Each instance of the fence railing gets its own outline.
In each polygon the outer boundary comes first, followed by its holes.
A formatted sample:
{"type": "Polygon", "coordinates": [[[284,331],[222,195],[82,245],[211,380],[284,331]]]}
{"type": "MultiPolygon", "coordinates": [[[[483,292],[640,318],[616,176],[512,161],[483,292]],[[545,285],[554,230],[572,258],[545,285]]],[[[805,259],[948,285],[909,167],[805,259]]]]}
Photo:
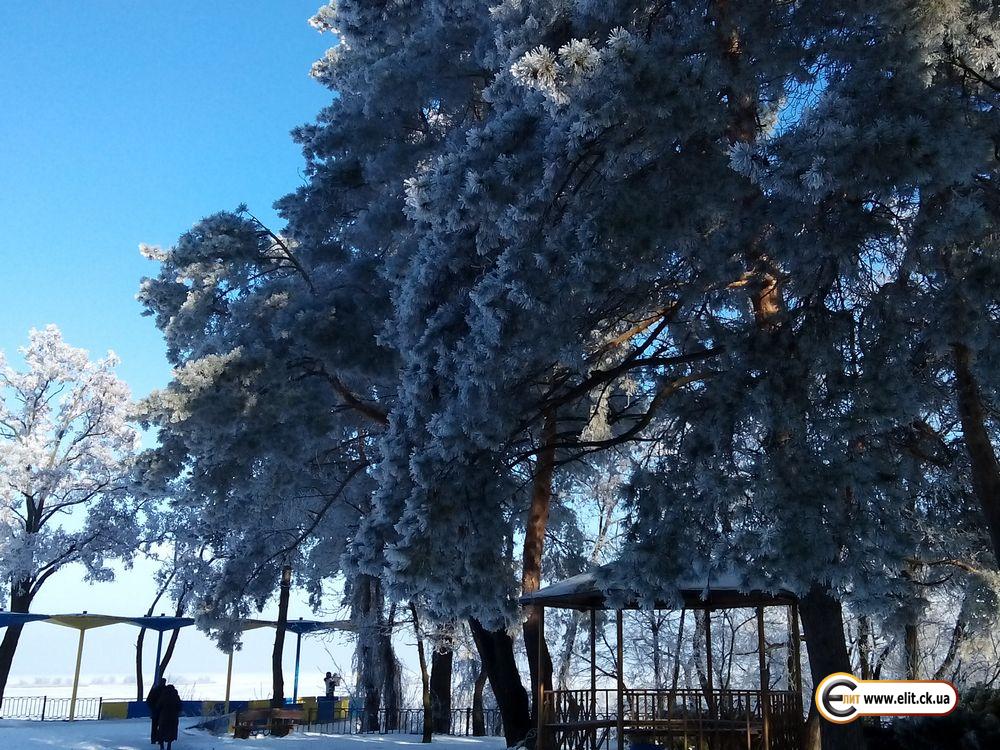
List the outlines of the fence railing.
{"type": "MultiPolygon", "coordinates": [[[[54,698],[43,696],[5,696],[0,704],[0,718],[7,719],[34,720],[64,720],[70,717],[71,698],[54,698]]],[[[76,699],[75,718],[81,720],[95,720],[100,718],[101,709],[103,698],[96,697],[78,698],[76,699]]]]}
{"type": "MultiPolygon", "coordinates": [[[[423,730],[424,709],[402,709],[394,712],[379,711],[377,715],[361,710],[349,710],[329,721],[312,723],[307,726],[307,730],[323,734],[340,735],[363,734],[420,734],[423,730]]],[[[447,734],[459,736],[475,736],[480,729],[484,736],[503,736],[503,729],[499,709],[484,709],[483,714],[483,727],[477,727],[472,709],[452,709],[449,716],[449,729],[447,734]]]]}
{"type": "MultiPolygon", "coordinates": [[[[423,709],[402,709],[394,712],[381,711],[374,715],[363,710],[351,710],[336,714],[333,721],[309,723],[306,730],[324,734],[339,735],[372,733],[381,734],[420,734],[423,730],[423,709]]],[[[43,696],[5,696],[0,704],[0,718],[23,720],[65,720],[69,718],[71,700],[67,698],[54,698],[43,696]]],[[[499,709],[487,709],[483,710],[483,725],[479,727],[471,708],[463,709],[454,709],[449,712],[448,734],[459,736],[472,736],[481,731],[484,736],[503,736],[503,729],[499,709]]],[[[104,698],[77,698],[75,716],[79,720],[99,720],[104,698]]]]}

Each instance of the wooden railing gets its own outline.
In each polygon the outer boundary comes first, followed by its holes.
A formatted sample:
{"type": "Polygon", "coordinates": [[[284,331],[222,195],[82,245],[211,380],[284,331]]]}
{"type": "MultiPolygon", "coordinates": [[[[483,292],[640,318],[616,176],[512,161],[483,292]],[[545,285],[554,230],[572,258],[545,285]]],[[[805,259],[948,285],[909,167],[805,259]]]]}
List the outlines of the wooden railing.
{"type": "Polygon", "coordinates": [[[663,748],[711,750],[798,750],[802,721],[801,706],[794,693],[786,691],[730,690],[701,691],[695,690],[625,690],[622,695],[622,709],[619,717],[618,693],[615,689],[549,691],[544,694],[541,750],[617,750],[621,731],[624,745],[653,745],[663,748]]]}

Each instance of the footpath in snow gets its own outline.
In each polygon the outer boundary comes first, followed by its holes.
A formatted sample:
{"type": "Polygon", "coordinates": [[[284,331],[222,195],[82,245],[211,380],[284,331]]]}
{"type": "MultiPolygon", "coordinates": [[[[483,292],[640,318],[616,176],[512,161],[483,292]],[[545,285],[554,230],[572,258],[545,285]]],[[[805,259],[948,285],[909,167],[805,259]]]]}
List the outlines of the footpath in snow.
{"type": "MultiPolygon", "coordinates": [[[[156,747],[149,742],[149,720],[134,719],[115,721],[41,722],[6,720],[0,721],[0,750],[149,750],[156,747]]],[[[217,736],[191,727],[201,719],[183,719],[178,741],[173,744],[174,750],[420,750],[420,737],[415,735],[326,735],[297,732],[283,738],[262,737],[257,739],[237,740],[229,736],[217,736]]],[[[503,738],[450,737],[435,737],[433,747],[439,750],[504,750],[503,738]]]]}

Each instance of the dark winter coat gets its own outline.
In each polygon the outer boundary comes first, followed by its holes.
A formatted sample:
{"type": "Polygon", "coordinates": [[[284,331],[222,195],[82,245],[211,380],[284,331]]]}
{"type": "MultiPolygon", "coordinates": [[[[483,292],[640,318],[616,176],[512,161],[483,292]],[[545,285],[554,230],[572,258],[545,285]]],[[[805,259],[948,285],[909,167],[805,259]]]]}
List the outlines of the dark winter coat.
{"type": "Polygon", "coordinates": [[[172,742],[177,739],[179,719],[182,708],[182,704],[179,694],[173,685],[169,685],[164,688],[158,702],[158,717],[154,734],[156,742],[172,742]]]}
{"type": "Polygon", "coordinates": [[[149,709],[151,721],[151,743],[155,744],[158,743],[157,734],[157,726],[159,710],[158,706],[160,698],[163,692],[164,686],[157,684],[151,688],[146,698],[145,702],[149,709]]]}

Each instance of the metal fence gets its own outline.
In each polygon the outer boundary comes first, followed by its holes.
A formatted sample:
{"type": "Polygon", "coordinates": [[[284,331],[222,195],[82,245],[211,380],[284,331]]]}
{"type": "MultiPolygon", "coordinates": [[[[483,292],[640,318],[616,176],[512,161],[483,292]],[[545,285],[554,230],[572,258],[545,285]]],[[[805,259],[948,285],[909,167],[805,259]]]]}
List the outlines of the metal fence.
{"type": "MultiPolygon", "coordinates": [[[[347,711],[333,721],[310,723],[306,731],[332,735],[373,734],[421,734],[423,730],[423,709],[404,709],[394,712],[381,711],[373,718],[369,713],[359,709],[347,711]]],[[[24,720],[65,720],[69,718],[70,698],[52,698],[44,696],[9,696],[3,698],[0,708],[0,718],[24,720]]],[[[475,731],[472,708],[450,710],[448,735],[473,736],[475,731]]],[[[77,698],[75,716],[79,720],[99,720],[104,698],[77,698]]],[[[503,729],[499,709],[485,709],[483,713],[485,736],[503,736],[503,729]]]]}
{"type": "MultiPolygon", "coordinates": [[[[71,702],[70,698],[51,698],[44,696],[5,696],[0,705],[0,718],[7,719],[36,720],[63,720],[69,718],[71,702]]],[[[77,698],[76,703],[75,718],[81,720],[95,720],[100,718],[101,708],[104,698],[77,698]]]]}
{"type": "MultiPolygon", "coordinates": [[[[362,710],[350,710],[332,721],[312,723],[307,726],[307,731],[333,735],[370,734],[421,734],[423,730],[424,709],[402,709],[395,712],[380,711],[376,717],[362,710]]],[[[475,732],[472,709],[454,709],[450,711],[449,729],[448,734],[459,736],[473,736],[475,732]]],[[[499,709],[487,709],[483,711],[485,736],[503,736],[503,729],[499,709]]]]}

